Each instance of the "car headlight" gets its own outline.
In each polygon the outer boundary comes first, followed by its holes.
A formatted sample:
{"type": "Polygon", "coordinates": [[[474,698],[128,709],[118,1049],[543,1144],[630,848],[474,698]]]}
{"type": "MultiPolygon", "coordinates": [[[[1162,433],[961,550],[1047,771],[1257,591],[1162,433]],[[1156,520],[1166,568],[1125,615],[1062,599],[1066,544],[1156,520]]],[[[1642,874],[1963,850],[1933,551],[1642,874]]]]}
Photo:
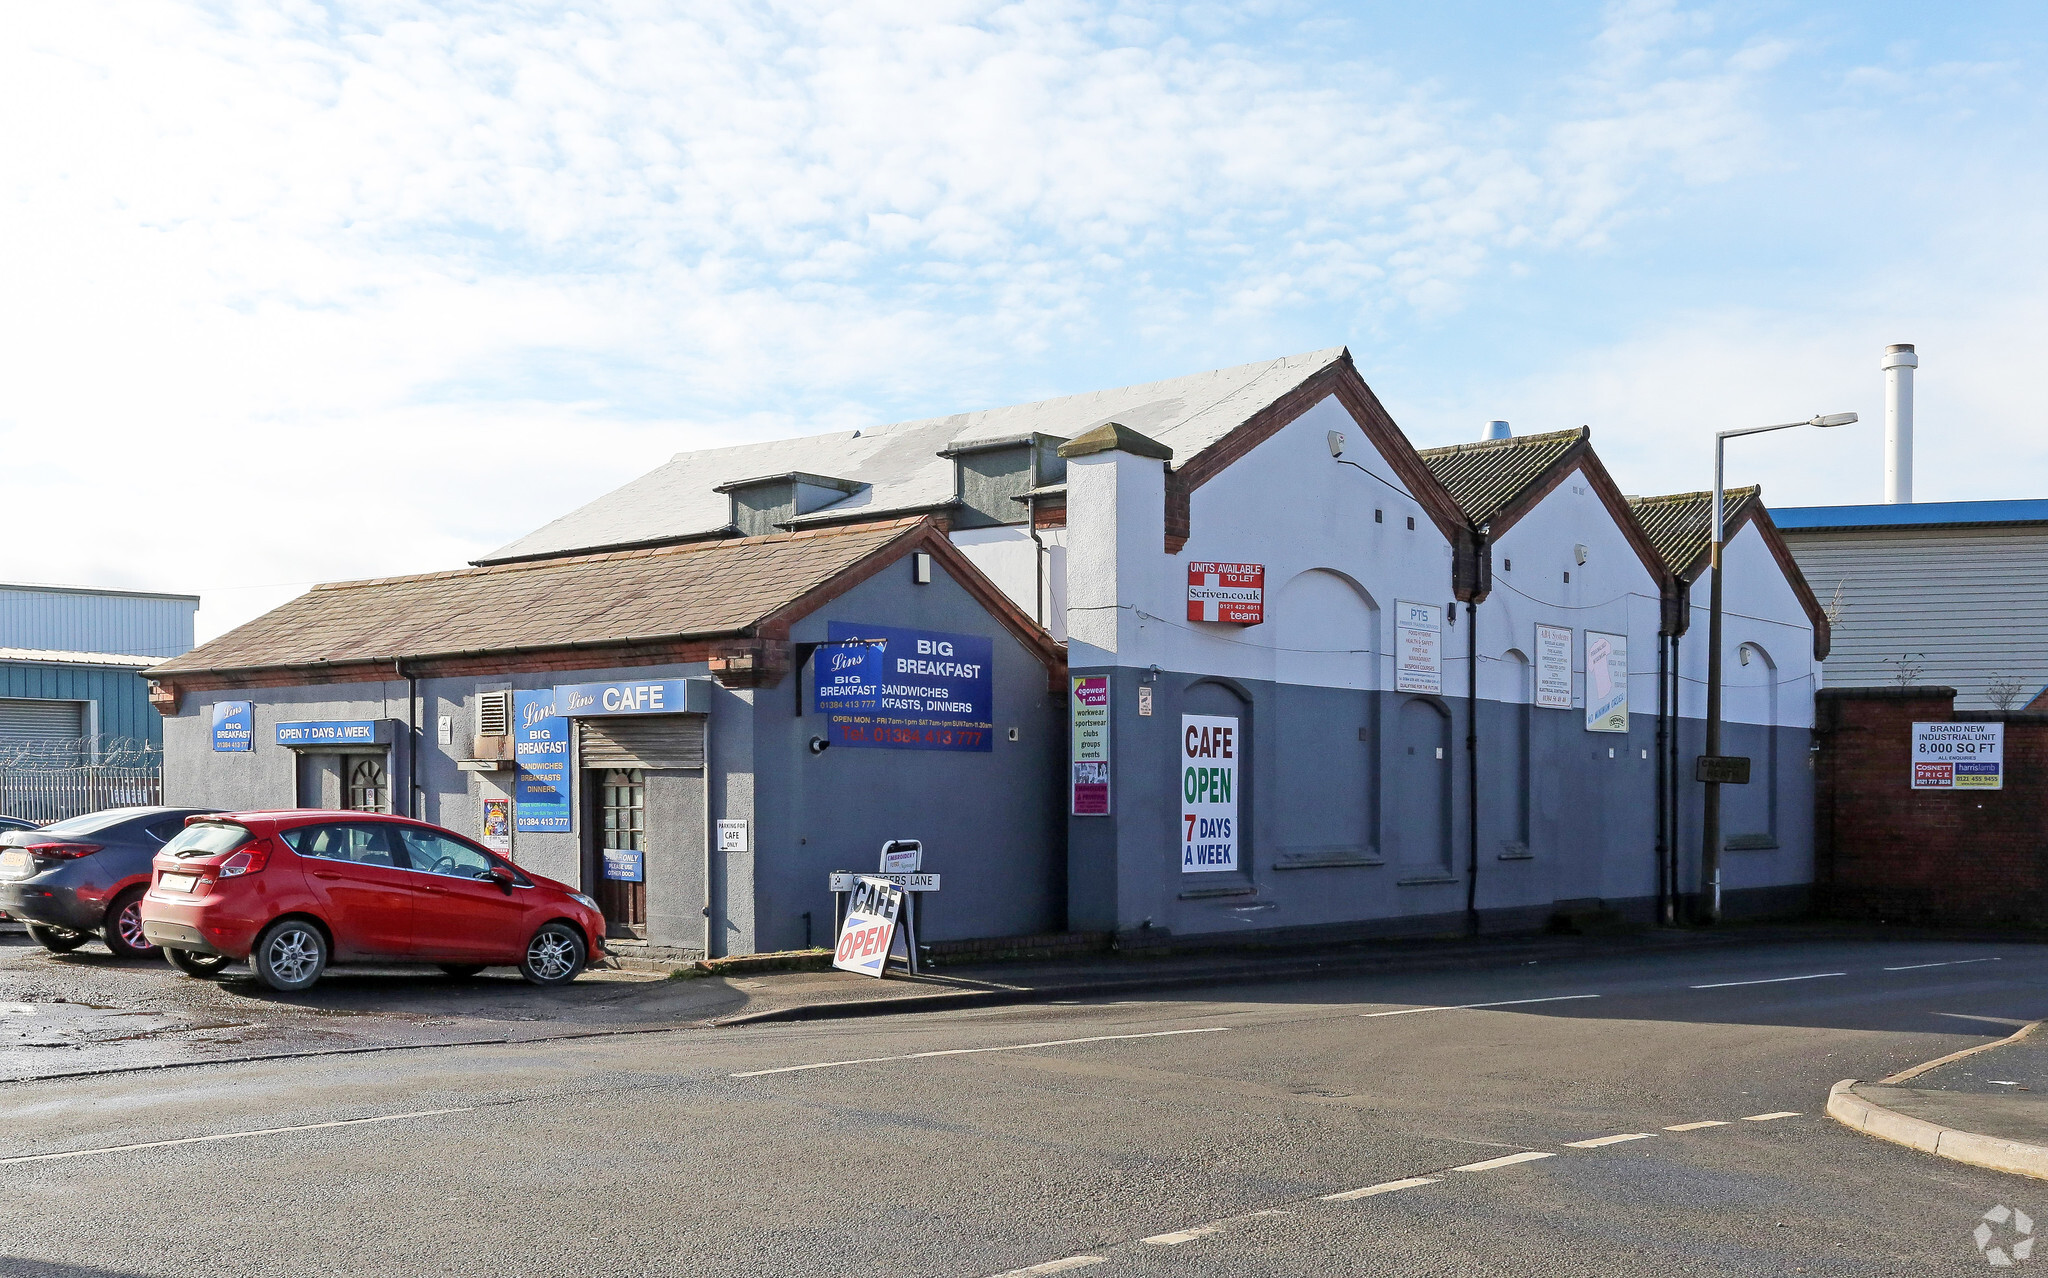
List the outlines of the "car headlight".
{"type": "Polygon", "coordinates": [[[596,901],[591,897],[580,892],[572,892],[570,895],[573,900],[593,911],[598,911],[599,907],[596,901]]]}

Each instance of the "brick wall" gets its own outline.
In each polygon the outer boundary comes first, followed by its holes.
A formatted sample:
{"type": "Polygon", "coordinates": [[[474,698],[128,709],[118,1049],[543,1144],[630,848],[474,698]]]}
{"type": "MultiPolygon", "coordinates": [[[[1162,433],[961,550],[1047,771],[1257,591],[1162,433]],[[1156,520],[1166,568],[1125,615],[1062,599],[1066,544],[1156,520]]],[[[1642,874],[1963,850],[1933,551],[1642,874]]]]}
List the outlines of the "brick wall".
{"type": "Polygon", "coordinates": [[[1833,688],[1820,692],[1816,708],[1816,905],[1824,914],[1932,925],[2048,928],[2048,736],[2048,714],[2034,711],[1956,713],[1952,687],[1833,688]],[[2004,722],[2004,788],[1997,791],[1915,791],[1909,787],[1912,723],[1946,720],[2004,722]]]}

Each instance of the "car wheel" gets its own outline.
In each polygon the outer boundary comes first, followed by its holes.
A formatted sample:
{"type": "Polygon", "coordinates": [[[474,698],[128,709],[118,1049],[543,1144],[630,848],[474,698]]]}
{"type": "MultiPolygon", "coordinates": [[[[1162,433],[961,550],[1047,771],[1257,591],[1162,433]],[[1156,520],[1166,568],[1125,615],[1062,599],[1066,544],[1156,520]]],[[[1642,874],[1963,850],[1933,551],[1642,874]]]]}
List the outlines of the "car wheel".
{"type": "Polygon", "coordinates": [[[50,952],[61,954],[77,949],[89,939],[88,934],[43,924],[29,923],[25,925],[30,937],[50,952]]]}
{"type": "Polygon", "coordinates": [[[302,919],[287,919],[271,926],[260,937],[251,955],[252,966],[259,981],[271,989],[281,992],[301,992],[316,983],[329,960],[326,938],[314,924],[302,919]]]}
{"type": "Polygon", "coordinates": [[[144,936],[141,912],[143,893],[142,889],[134,889],[115,900],[108,911],[101,930],[101,938],[116,958],[135,959],[153,956],[158,948],[144,936]]]}
{"type": "Polygon", "coordinates": [[[549,987],[563,985],[573,981],[583,968],[586,956],[585,942],[575,928],[563,922],[551,922],[540,928],[529,942],[520,965],[521,972],[527,981],[538,986],[549,987]]]}
{"type": "Polygon", "coordinates": [[[473,977],[482,971],[486,965],[470,963],[444,963],[438,965],[443,972],[452,977],[462,979],[473,977]]]}
{"type": "Polygon", "coordinates": [[[164,951],[165,956],[170,964],[189,976],[204,978],[214,976],[227,967],[232,960],[226,955],[203,954],[193,951],[167,947],[164,951]]]}

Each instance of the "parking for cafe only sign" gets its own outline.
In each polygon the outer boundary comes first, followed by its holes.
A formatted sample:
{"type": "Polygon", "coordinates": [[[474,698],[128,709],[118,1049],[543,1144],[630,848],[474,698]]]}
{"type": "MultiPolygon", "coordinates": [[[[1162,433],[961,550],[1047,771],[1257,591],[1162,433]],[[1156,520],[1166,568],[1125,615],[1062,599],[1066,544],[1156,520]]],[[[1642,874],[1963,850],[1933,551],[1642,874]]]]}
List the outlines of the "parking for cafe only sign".
{"type": "Polygon", "coordinates": [[[1187,620],[1250,625],[1262,624],[1264,564],[1190,561],[1187,566],[1187,620]]]}
{"type": "Polygon", "coordinates": [[[1911,788],[1945,790],[1978,789],[2002,790],[2003,724],[1978,722],[1915,722],[1913,728],[1911,788]]]}

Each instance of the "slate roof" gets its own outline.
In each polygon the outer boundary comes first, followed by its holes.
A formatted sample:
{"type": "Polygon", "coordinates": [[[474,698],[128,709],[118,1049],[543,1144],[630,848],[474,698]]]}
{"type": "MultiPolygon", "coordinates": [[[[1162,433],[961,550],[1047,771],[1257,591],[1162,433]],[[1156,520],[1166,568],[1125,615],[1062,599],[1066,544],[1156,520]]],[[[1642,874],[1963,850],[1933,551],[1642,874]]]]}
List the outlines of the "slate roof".
{"type": "Polygon", "coordinates": [[[207,671],[291,667],[718,636],[742,632],[920,526],[921,520],[907,519],[820,530],[324,585],[145,673],[153,679],[207,671]]]}
{"type": "MultiPolygon", "coordinates": [[[[1632,510],[1660,557],[1674,574],[1690,582],[1704,565],[1711,541],[1712,492],[1697,492],[1628,499],[1632,510]]],[[[1724,524],[1731,529],[1751,507],[1761,503],[1761,489],[1757,485],[1724,491],[1724,524]]]]}
{"type": "Polygon", "coordinates": [[[1420,450],[1419,455],[1439,482],[1449,492],[1466,518],[1475,526],[1488,524],[1542,478],[1556,461],[1591,434],[1583,427],[1571,430],[1519,436],[1420,450]]]}
{"type": "Polygon", "coordinates": [[[680,453],[657,469],[478,559],[483,564],[715,536],[730,526],[730,500],[716,489],[737,479],[802,471],[856,482],[861,486],[848,497],[793,521],[840,521],[851,515],[883,516],[944,508],[955,500],[955,465],[942,454],[948,447],[1041,434],[1065,441],[1113,420],[1170,447],[1177,467],[1324,369],[1349,357],[1344,347],[1332,348],[1141,385],[858,430],[680,453]]]}
{"type": "Polygon", "coordinates": [[[12,662],[134,668],[139,669],[155,664],[158,657],[123,654],[16,648],[0,648],[0,662],[12,662]]]}

